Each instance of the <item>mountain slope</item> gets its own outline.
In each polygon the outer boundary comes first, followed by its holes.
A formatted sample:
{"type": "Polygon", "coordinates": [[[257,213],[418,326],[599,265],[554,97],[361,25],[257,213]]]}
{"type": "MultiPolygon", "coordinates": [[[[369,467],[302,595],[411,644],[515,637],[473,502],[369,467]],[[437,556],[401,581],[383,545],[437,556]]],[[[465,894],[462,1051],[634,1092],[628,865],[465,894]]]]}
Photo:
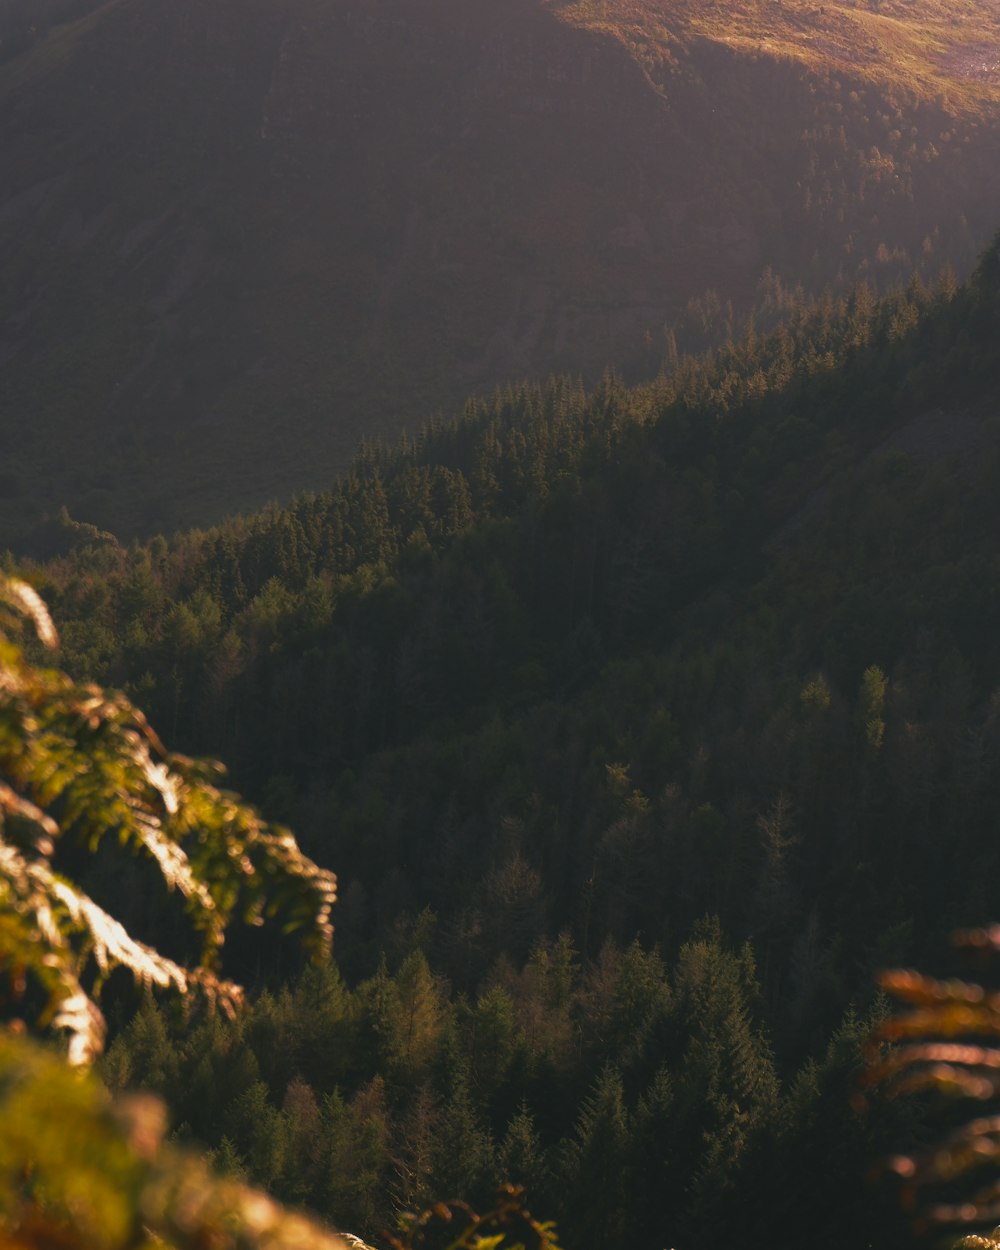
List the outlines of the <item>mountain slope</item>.
{"type": "Polygon", "coordinates": [[[820,5],[787,0],[769,4],[758,0],[735,0],[727,5],[707,4],[700,0],[674,0],[668,6],[654,0],[622,0],[618,3],[596,3],[592,0],[558,0],[553,6],[565,20],[591,28],[607,30],[634,49],[650,68],[675,56],[684,43],[704,38],[746,52],[793,60],[821,74],[836,66],[868,82],[897,87],[924,101],[947,98],[957,110],[982,114],[985,105],[1000,100],[1000,14],[984,0],[966,4],[945,0],[838,0],[820,5]]]}
{"type": "Polygon", "coordinates": [[[731,866],[742,858],[761,871],[753,818],[786,792],[810,836],[789,887],[799,900],[782,924],[801,925],[812,907],[838,928],[837,907],[861,910],[851,942],[858,956],[888,922],[865,894],[848,900],[852,871],[890,873],[900,889],[899,917],[963,906],[961,861],[932,900],[922,871],[941,853],[931,831],[935,819],[989,858],[990,796],[996,783],[991,692],[1000,680],[993,636],[996,552],[998,250],[993,249],[966,290],[931,294],[916,285],[876,305],[863,291],[839,305],[822,303],[764,340],[750,339],[705,361],[682,360],[673,378],[632,390],[607,377],[591,396],[567,380],[509,391],[391,456],[368,456],[336,491],[215,530],[127,552],[95,532],[77,531],[78,554],[39,571],[75,666],[130,685],[174,740],[232,761],[240,783],[273,800],[378,905],[353,930],[384,933],[397,912],[430,904],[446,915],[479,907],[509,838],[539,874],[534,924],[570,925],[579,936],[593,919],[625,941],[637,928],[665,939],[708,909],[747,934],[761,925],[753,895],[738,892],[731,866]],[[647,885],[631,876],[629,840],[642,829],[635,857],[677,856],[678,890],[657,869],[647,885]],[[886,682],[870,716],[858,687],[873,664],[886,682]],[[894,859],[906,827],[925,830],[905,865],[894,859]],[[905,782],[924,757],[920,813],[905,782]],[[871,718],[887,723],[885,742],[866,743],[871,718]],[[700,835],[706,803],[715,811],[712,837],[700,835]],[[595,896],[585,882],[608,859],[595,896]],[[704,860],[709,847],[730,848],[718,863],[704,860]],[[986,752],[978,764],[965,754],[973,740],[986,752]],[[954,769],[975,771],[957,791],[954,769]],[[655,910],[664,889],[674,911],[655,910]],[[840,881],[829,895],[821,871],[840,881]],[[661,846],[654,830],[675,830],[661,846]]]}
{"type": "MultiPolygon", "coordinates": [[[[1000,519],[1000,237],[967,284],[820,301],[767,336],[752,333],[707,359],[683,358],[656,384],[628,388],[609,373],[590,394],[568,377],[504,390],[391,452],[368,451],[335,490],[212,529],[125,549],[92,527],[64,525],[72,552],[30,572],[53,607],[70,665],[127,683],[175,743],[222,753],[272,814],[293,820],[316,856],[340,872],[337,954],[346,976],[309,977],[271,997],[233,1029],[170,1030],[145,1009],[115,1047],[112,1080],[149,1080],[177,1099],[177,1117],[266,1184],[376,1230],[425,1193],[484,1193],[513,1166],[577,1245],[605,1220],[607,1247],[708,1243],[738,1236],[746,1246],[846,1247],[911,1245],[913,1240],[861,1184],[862,1166],[897,1144],[908,1113],[880,1103],[862,1118],[851,1105],[877,967],[930,956],[950,928],[994,915],[1000,775],[1000,656],[995,645],[1000,519]],[[613,1125],[620,1198],[582,1148],[594,1123],[613,1125]],[[503,1147],[516,1115],[523,1151],[503,1147]],[[594,1121],[599,1079],[609,1116],[594,1121]]],[[[151,938],[170,922],[150,909],[142,883],[96,873],[151,938]]],[[[229,952],[250,969],[288,970],[274,944],[229,952]]]]}
{"type": "MultiPolygon", "coordinates": [[[[0,294],[0,542],[19,542],[42,512],[60,506],[123,534],[216,519],[226,511],[331,480],[362,436],[394,431],[501,379],[564,369],[595,377],[608,361],[654,373],[665,350],[662,329],[709,287],[719,293],[686,316],[706,336],[725,331],[727,299],[752,302],[769,266],[792,288],[952,261],[961,269],[992,227],[1000,176],[995,75],[924,77],[906,61],[843,56],[847,19],[890,51],[942,5],[885,6],[877,18],[848,6],[781,5],[778,18],[758,6],[594,6],[380,1],[361,8],[315,0],[113,1],[55,27],[0,67],[0,253],[4,260],[0,294]]],[[[927,35],[925,52],[945,67],[963,46],[987,46],[997,23],[976,3],[927,35]]]]}

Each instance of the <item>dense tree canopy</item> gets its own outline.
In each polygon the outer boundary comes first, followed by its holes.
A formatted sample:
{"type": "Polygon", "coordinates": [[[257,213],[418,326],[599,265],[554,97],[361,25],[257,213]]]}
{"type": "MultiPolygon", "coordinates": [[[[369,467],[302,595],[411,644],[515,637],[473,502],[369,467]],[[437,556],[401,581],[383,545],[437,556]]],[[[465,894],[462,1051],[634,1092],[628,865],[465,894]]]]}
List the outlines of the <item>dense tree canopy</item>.
{"type": "Polygon", "coordinates": [[[234,914],[247,921],[282,912],[291,928],[306,928],[318,955],[329,953],[335,878],[302,855],[288,832],[269,829],[254,812],[207,781],[209,769],[165,753],[143,717],[126,699],[30,661],[17,635],[17,624],[27,620],[45,647],[58,645],[51,619],[37,594],[23,582],[0,575],[0,959],[7,1001],[20,1004],[21,1014],[0,1037],[0,1229],[5,1243],[25,1247],[103,1247],[124,1250],[166,1243],[183,1250],[207,1243],[290,1249],[344,1250],[344,1241],[236,1182],[212,1179],[205,1163],[165,1145],[165,1110],[154,1098],[133,1098],[114,1108],[96,1081],[73,1073],[62,1060],[23,1037],[25,1022],[67,1032],[70,1065],[89,1064],[102,1049],[105,1022],[96,1002],[101,983],[117,969],[127,970],[142,987],[168,987],[185,999],[198,991],[232,1020],[242,997],[241,988],[216,976],[216,955],[234,914]],[[194,973],[140,941],[68,877],[60,854],[64,840],[74,840],[96,854],[106,838],[150,859],[169,888],[181,894],[201,940],[202,963],[194,973]]]}
{"type": "MultiPolygon", "coordinates": [[[[57,608],[67,667],[122,686],[187,750],[220,752],[264,809],[300,828],[308,852],[341,871],[338,967],[302,970],[283,949],[234,945],[233,960],[257,985],[245,1014],[182,1028],[153,1004],[118,1021],[101,1071],[115,1090],[145,1086],[169,1098],[176,1135],[209,1144],[219,1165],[375,1237],[405,1212],[459,1194],[485,1209],[499,1180],[522,1183],[572,1246],[598,1227],[607,1247],[685,1246],[739,1234],[747,1245],[773,1245],[790,1228],[817,1246],[908,1245],[906,1226],[863,1187],[864,1161],[915,1140],[917,1111],[875,1098],[866,1117],[850,1102],[870,1025],[882,1015],[871,973],[894,959],[925,957],[956,922],[986,920],[996,859],[995,814],[1000,788],[995,612],[998,446],[995,417],[1000,285],[995,247],[967,286],[912,284],[879,301],[864,289],[799,310],[771,333],[750,329],[712,356],[680,356],[654,384],[628,388],[610,372],[592,393],[570,379],[507,388],[392,450],[370,446],[333,490],[221,526],[129,547],[65,516],[51,525],[52,557],[23,571],[57,608]]],[[[88,864],[96,897],[104,870],[88,864]]]]}

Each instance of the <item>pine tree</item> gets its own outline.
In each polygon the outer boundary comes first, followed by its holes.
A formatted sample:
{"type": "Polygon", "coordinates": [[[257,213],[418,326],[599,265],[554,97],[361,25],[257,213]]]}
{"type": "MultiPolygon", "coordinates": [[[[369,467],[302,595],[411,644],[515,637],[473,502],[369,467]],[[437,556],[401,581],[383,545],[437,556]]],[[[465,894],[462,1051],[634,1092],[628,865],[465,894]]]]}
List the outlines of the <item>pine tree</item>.
{"type": "Polygon", "coordinates": [[[753,1135],[769,1124],[777,1103],[778,1086],[770,1044],[753,1019],[760,998],[752,952],[747,946],[737,955],[724,949],[717,925],[709,924],[681,949],[674,980],[674,1006],[668,1028],[673,1037],[671,1069],[674,1074],[678,1144],[677,1157],[687,1175],[690,1194],[680,1226],[686,1237],[722,1227],[723,1195],[737,1183],[742,1154],[753,1135]]]}
{"type": "Polygon", "coordinates": [[[397,1029],[399,1038],[400,1061],[411,1072],[425,1067],[430,1060],[440,1030],[443,1007],[441,989],[432,974],[424,953],[418,949],[408,956],[393,979],[398,1013],[397,1029]]]}
{"type": "Polygon", "coordinates": [[[532,1115],[526,1104],[522,1103],[508,1124],[497,1151],[497,1165],[499,1173],[507,1180],[527,1188],[531,1194],[544,1194],[548,1188],[551,1172],[547,1156],[544,1150],[532,1115]]]}
{"type": "Polygon", "coordinates": [[[629,1145],[629,1171],[632,1181],[627,1226],[627,1243],[642,1247],[672,1243],[686,1201],[685,1168],[678,1154],[673,1081],[667,1068],[661,1065],[649,1086],[639,1098],[634,1117],[634,1126],[629,1145]]]}
{"type": "Polygon", "coordinates": [[[460,1197],[475,1203],[490,1198],[500,1178],[496,1170],[495,1147],[491,1134],[483,1125],[471,1095],[466,1073],[463,1065],[455,1071],[450,1083],[450,1092],[442,1102],[438,1116],[432,1157],[431,1186],[434,1193],[452,1198],[460,1197]]]}
{"type": "Polygon", "coordinates": [[[559,1171],[565,1188],[564,1234],[569,1244],[608,1246],[620,1244],[624,1233],[629,1190],[628,1155],[631,1129],[619,1072],[609,1064],[598,1079],[591,1094],[583,1103],[572,1137],[564,1143],[559,1171]]]}

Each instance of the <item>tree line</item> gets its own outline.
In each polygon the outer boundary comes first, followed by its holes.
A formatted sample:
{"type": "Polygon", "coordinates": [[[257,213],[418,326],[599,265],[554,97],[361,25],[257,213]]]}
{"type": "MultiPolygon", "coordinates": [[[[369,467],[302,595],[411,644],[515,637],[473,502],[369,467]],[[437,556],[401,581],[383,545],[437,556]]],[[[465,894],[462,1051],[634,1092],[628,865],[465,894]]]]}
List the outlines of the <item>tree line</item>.
{"type": "MultiPolygon", "coordinates": [[[[571,1245],[590,1219],[610,1244],[703,1244],[705,1229],[769,1244],[778,1211],[799,1226],[823,1156],[831,1192],[852,1193],[829,1244],[866,1244],[870,1199],[845,1178],[880,1134],[896,1130],[894,1111],[862,1124],[844,1101],[874,1003],[871,974],[879,965],[925,954],[952,924],[989,918],[1000,766],[996,656],[992,641],[998,455],[987,400],[997,380],[1000,247],[992,247],[971,280],[825,298],[767,334],[751,326],[719,352],[678,358],[654,383],[630,388],[610,371],[590,393],[571,378],[501,389],[395,447],[364,447],[352,472],[328,492],[202,531],[127,547],[66,515],[51,528],[63,552],[26,568],[60,620],[67,664],[128,689],[179,746],[226,757],[241,788],[300,831],[306,851],[339,870],[338,976],[296,979],[294,958],[280,945],[238,944],[236,964],[269,990],[242,1023],[178,1036],[152,1007],[122,1025],[106,1069],[111,1083],[143,1082],[169,1094],[187,1131],[213,1143],[224,1165],[328,1212],[339,1203],[369,1232],[436,1189],[481,1192],[500,1176],[534,1177],[571,1245]],[[802,1183],[780,1193],[766,1177],[776,1150],[802,1183]]],[[[173,938],[170,918],[135,881],[131,921],[173,938]]],[[[95,898],[122,885],[100,861],[90,870],[95,898]]]]}

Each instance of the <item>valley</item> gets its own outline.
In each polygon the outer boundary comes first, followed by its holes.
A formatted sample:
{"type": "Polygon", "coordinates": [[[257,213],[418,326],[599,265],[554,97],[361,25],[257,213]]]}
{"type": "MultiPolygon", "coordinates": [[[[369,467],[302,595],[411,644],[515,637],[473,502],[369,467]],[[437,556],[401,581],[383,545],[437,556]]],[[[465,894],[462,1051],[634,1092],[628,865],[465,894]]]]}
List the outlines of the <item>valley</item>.
{"type": "Polygon", "coordinates": [[[1000,1040],[995,882],[1000,871],[1000,10],[976,0],[0,0],[0,1240],[32,1250],[146,1250],[154,1233],[174,1250],[344,1248],[299,1211],[385,1250],[691,1250],[731,1243],[757,1250],[913,1250],[936,1222],[951,1250],[996,1250],[1000,1040]]]}

